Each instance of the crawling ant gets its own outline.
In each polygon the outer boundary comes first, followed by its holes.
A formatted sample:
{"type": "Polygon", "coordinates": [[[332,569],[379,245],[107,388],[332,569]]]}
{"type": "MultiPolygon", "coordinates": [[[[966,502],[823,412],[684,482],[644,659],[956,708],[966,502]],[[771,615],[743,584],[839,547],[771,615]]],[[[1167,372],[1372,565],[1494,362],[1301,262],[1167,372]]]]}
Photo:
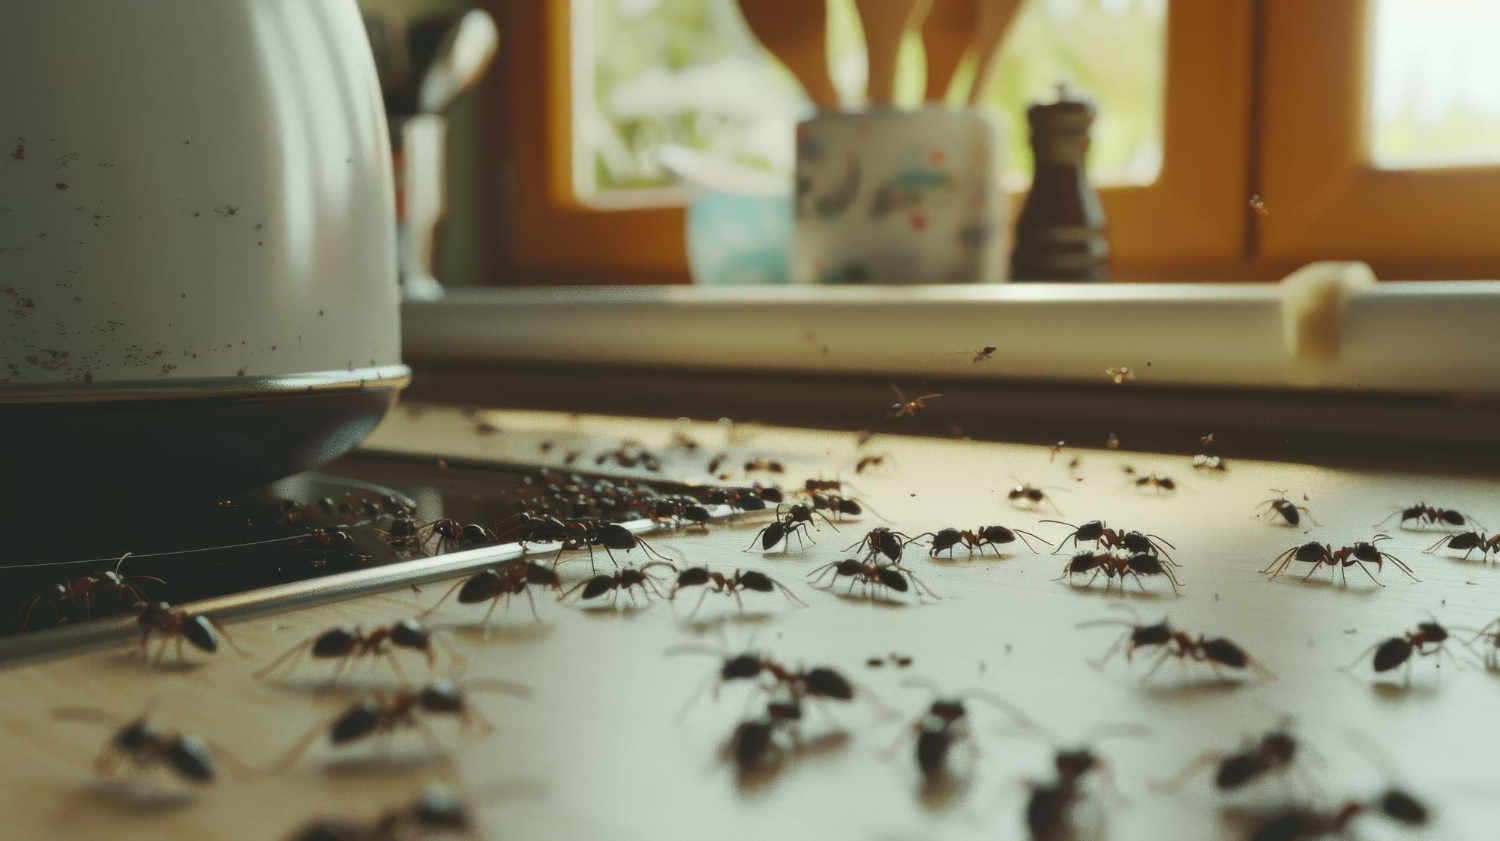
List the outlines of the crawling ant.
{"type": "MultiPolygon", "coordinates": [[[[423,653],[430,668],[437,662],[432,632],[414,619],[403,619],[387,627],[379,627],[368,633],[357,627],[343,626],[335,628],[297,644],[254,675],[257,679],[263,679],[285,664],[285,677],[294,671],[301,654],[309,654],[315,659],[338,659],[338,666],[329,683],[336,682],[351,659],[359,657],[384,657],[398,677],[404,680],[404,674],[389,645],[423,653]]],[[[456,654],[449,649],[449,654],[456,658],[456,654]]]]}
{"type": "Polygon", "coordinates": [[[1177,489],[1175,480],[1169,477],[1162,476],[1154,472],[1137,476],[1133,467],[1127,466],[1123,469],[1127,476],[1133,476],[1132,481],[1137,490],[1143,490],[1147,488],[1153,488],[1158,493],[1166,492],[1171,493],[1177,489]]]}
{"type": "Polygon", "coordinates": [[[867,560],[872,560],[881,554],[893,562],[900,563],[905,544],[912,542],[912,538],[904,534],[885,527],[876,527],[868,532],[861,540],[844,550],[849,552],[859,546],[867,551],[867,560]]]}
{"type": "Polygon", "coordinates": [[[915,417],[916,410],[927,407],[924,401],[943,396],[938,393],[923,395],[909,400],[899,387],[892,385],[891,387],[897,398],[897,402],[888,409],[887,418],[896,419],[903,417],[915,417]]]}
{"type": "Polygon", "coordinates": [[[1376,813],[1408,827],[1425,826],[1429,813],[1425,805],[1411,795],[1396,789],[1390,789],[1373,802],[1348,801],[1335,810],[1322,811],[1304,807],[1295,807],[1275,814],[1261,821],[1249,837],[1251,841],[1299,841],[1347,834],[1349,825],[1356,817],[1366,813],[1376,813]]]}
{"type": "MultiPolygon", "coordinates": [[[[1108,765],[1093,749],[1087,746],[1054,748],[1052,765],[1057,778],[1052,783],[1032,783],[1025,813],[1027,827],[1033,841],[1062,841],[1081,836],[1072,825],[1071,814],[1075,806],[1085,798],[1085,777],[1103,775],[1103,779],[1113,787],[1108,765]]],[[[1120,735],[1139,735],[1147,731],[1138,727],[1118,725],[1095,730],[1113,730],[1120,735]]]]}
{"type": "Polygon", "coordinates": [[[417,548],[419,541],[419,528],[414,518],[409,514],[402,513],[394,516],[388,529],[375,529],[376,532],[391,549],[401,551],[417,548]]]}
{"type": "Polygon", "coordinates": [[[789,541],[791,536],[796,535],[801,546],[804,537],[811,539],[807,531],[807,526],[810,519],[799,520],[791,513],[787,513],[783,518],[781,514],[772,522],[758,532],[752,540],[751,549],[759,541],[762,551],[770,551],[776,544],[785,542],[783,551],[789,551],[789,541]]]}
{"type": "Polygon", "coordinates": [[[194,784],[210,784],[217,777],[214,753],[218,753],[230,763],[237,776],[248,776],[246,767],[221,747],[195,736],[164,729],[149,720],[148,712],[122,724],[119,718],[101,709],[90,707],[63,707],[52,710],[52,717],[57,720],[97,723],[117,728],[114,735],[94,761],[96,772],[102,775],[113,772],[124,762],[137,771],[160,767],[170,771],[183,781],[194,784]]]}
{"type": "Polygon", "coordinates": [[[900,566],[899,560],[883,565],[868,559],[862,562],[852,558],[827,564],[807,574],[815,577],[811,585],[817,586],[824,576],[833,572],[827,587],[831,588],[839,577],[851,578],[849,592],[858,584],[863,583],[872,596],[873,588],[879,586],[895,592],[907,592],[910,588],[907,579],[915,586],[916,595],[920,598],[924,592],[933,598],[940,598],[910,571],[900,566]]]}
{"type": "Polygon", "coordinates": [[[341,819],[322,819],[309,824],[292,836],[290,841],[392,841],[433,832],[464,832],[473,829],[472,818],[463,803],[442,787],[430,787],[414,802],[386,812],[371,820],[357,823],[341,819]]]}
{"type": "Polygon", "coordinates": [[[1278,493],[1279,497],[1266,500],[1257,506],[1257,516],[1268,521],[1273,520],[1279,515],[1288,526],[1299,526],[1301,517],[1304,513],[1314,525],[1321,526],[1313,517],[1309,509],[1305,506],[1300,506],[1286,498],[1287,490],[1269,489],[1274,493],[1278,493]]]}
{"type": "Polygon", "coordinates": [[[1221,472],[1229,470],[1227,465],[1221,457],[1214,455],[1202,454],[1198,454],[1193,456],[1191,464],[1194,470],[1218,471],[1221,472]]]}
{"type": "Polygon", "coordinates": [[[1059,524],[1067,526],[1074,531],[1060,540],[1053,554],[1061,551],[1065,544],[1071,539],[1076,548],[1080,542],[1090,541],[1106,548],[1122,547],[1132,553],[1158,555],[1175,564],[1162,546],[1175,549],[1175,545],[1156,535],[1108,528],[1105,522],[1099,520],[1089,521],[1080,526],[1057,520],[1044,519],[1039,522],[1059,524]]]}
{"type": "Polygon", "coordinates": [[[1493,536],[1486,536],[1483,532],[1467,531],[1442,538],[1423,552],[1430,554],[1441,548],[1445,548],[1456,551],[1464,551],[1463,559],[1467,560],[1473,551],[1477,550],[1481,551],[1482,559],[1487,560],[1490,553],[1500,551],[1500,533],[1493,536]]]}
{"type": "Polygon", "coordinates": [[[1493,670],[1500,666],[1500,618],[1480,629],[1470,641],[1470,645],[1482,639],[1486,640],[1485,661],[1486,668],[1493,670]]]}
{"type": "Polygon", "coordinates": [[[1372,645],[1345,667],[1345,671],[1351,669],[1373,651],[1372,666],[1376,673],[1387,672],[1406,664],[1405,680],[1409,685],[1411,670],[1411,658],[1414,653],[1421,656],[1441,654],[1448,656],[1457,666],[1457,662],[1442,644],[1450,638],[1447,629],[1434,620],[1418,623],[1416,630],[1400,636],[1392,637],[1372,645]]]}
{"type": "MultiPolygon", "coordinates": [[[[724,505],[740,511],[754,511],[765,510],[767,499],[754,492],[742,491],[724,488],[710,490],[708,497],[708,503],[718,505],[724,505]]],[[[765,488],[761,490],[770,492],[770,496],[782,498],[779,490],[774,488],[765,488]]]]}
{"type": "MultiPolygon", "coordinates": [[[[777,513],[778,517],[785,515],[789,522],[811,525],[816,529],[817,525],[813,518],[814,514],[822,518],[834,531],[839,531],[827,515],[822,513],[823,509],[830,509],[838,513],[842,513],[837,509],[833,507],[830,498],[819,495],[814,495],[811,507],[807,504],[801,503],[791,503],[784,506],[786,510],[782,510],[783,506],[778,504],[777,513]]],[[[857,502],[849,507],[849,512],[856,515],[863,512],[857,502]]]]}
{"type": "Polygon", "coordinates": [[[1394,517],[1400,514],[1399,528],[1406,529],[1408,521],[1417,520],[1419,525],[1434,524],[1441,524],[1461,527],[1471,524],[1480,528],[1485,528],[1478,521],[1455,510],[1441,508],[1428,505],[1422,501],[1406,508],[1398,508],[1380,522],[1375,525],[1376,529],[1394,517]]]}
{"type": "Polygon", "coordinates": [[[856,474],[861,474],[868,468],[874,468],[882,466],[889,456],[889,454],[884,454],[880,455],[869,455],[861,457],[857,462],[855,468],[856,474]]]}
{"type": "Polygon", "coordinates": [[[492,602],[482,622],[487,628],[491,616],[498,605],[501,596],[506,596],[508,606],[510,595],[523,592],[527,595],[535,621],[541,622],[530,587],[535,586],[551,587],[561,597],[561,582],[555,570],[541,564],[515,559],[482,571],[453,585],[437,603],[421,614],[422,619],[434,612],[457,590],[459,594],[458,598],[459,604],[474,604],[486,601],[492,602]]]}
{"type": "Polygon", "coordinates": [[[1044,502],[1052,507],[1061,516],[1063,514],[1046,492],[1055,490],[1072,493],[1070,489],[1058,487],[1035,487],[1027,482],[1022,482],[1019,478],[1011,476],[1018,483],[1008,491],[1007,498],[1013,506],[1027,510],[1036,510],[1044,502]]]}
{"type": "Polygon", "coordinates": [[[823,492],[842,492],[842,482],[835,479],[831,480],[818,478],[814,479],[808,478],[804,483],[804,489],[808,494],[823,492]]]}
{"type": "Polygon", "coordinates": [[[702,586],[703,591],[689,616],[695,615],[709,592],[733,594],[743,611],[741,590],[768,593],[778,590],[789,600],[799,606],[807,606],[786,587],[763,573],[751,570],[738,570],[728,576],[701,566],[681,571],[669,597],[674,600],[679,590],[685,587],[702,586]]]}
{"type": "Polygon", "coordinates": [[[958,695],[942,696],[933,683],[910,677],[902,685],[927,688],[935,698],[910,729],[915,735],[914,758],[926,784],[934,785],[942,781],[947,773],[947,757],[952,747],[971,738],[967,700],[981,700],[1008,714],[1015,722],[1029,727],[1029,719],[1009,702],[981,688],[971,688],[958,695]]]}
{"type": "MultiPolygon", "coordinates": [[[[973,362],[977,364],[991,359],[997,348],[996,346],[986,346],[979,350],[973,351],[973,362]]],[[[969,352],[963,352],[966,356],[969,352]]]]}
{"type": "Polygon", "coordinates": [[[1312,563],[1313,567],[1303,579],[1308,580],[1321,566],[1330,567],[1330,581],[1334,567],[1339,567],[1344,576],[1343,582],[1347,585],[1347,567],[1358,565],[1377,586],[1384,586],[1364,565],[1368,563],[1376,564],[1377,571],[1383,571],[1383,561],[1389,560],[1414,581],[1420,581],[1412,572],[1411,568],[1398,558],[1379,549],[1377,543],[1391,538],[1384,534],[1376,535],[1368,542],[1361,542],[1334,550],[1331,545],[1312,542],[1293,547],[1279,555],[1261,573],[1270,572],[1272,581],[1294,561],[1312,563]]]}
{"type": "MultiPolygon", "coordinates": [[[[951,559],[953,547],[963,545],[971,554],[977,548],[982,555],[985,548],[1012,543],[1019,537],[1029,550],[1035,552],[1034,548],[1026,538],[1029,537],[1050,546],[1046,540],[1032,533],[1017,529],[1013,530],[1000,525],[980,526],[973,531],[950,528],[918,535],[915,539],[930,537],[929,556],[935,559],[941,551],[948,551],[951,559]]],[[[998,557],[1004,557],[998,549],[994,549],[998,557]]]]}
{"type": "Polygon", "coordinates": [[[1223,792],[1239,788],[1257,780],[1286,771],[1291,766],[1300,745],[1284,722],[1280,727],[1266,733],[1255,743],[1244,746],[1237,752],[1212,751],[1205,753],[1185,767],[1172,781],[1151,784],[1157,790],[1170,791],[1179,788],[1203,767],[1214,764],[1214,787],[1223,792]]]}
{"type": "MultiPolygon", "coordinates": [[[[713,686],[715,699],[720,687],[732,681],[754,680],[764,676],[770,678],[773,690],[778,688],[788,693],[794,701],[799,702],[806,697],[837,701],[850,701],[855,697],[854,685],[836,669],[821,666],[808,669],[792,669],[770,657],[754,653],[744,653],[724,658],[716,675],[710,677],[691,694],[678,715],[683,716],[694,702],[709,686],[713,686]]],[[[679,646],[668,650],[669,654],[688,652],[705,653],[705,649],[692,646],[679,646]]]]}
{"type": "MultiPolygon", "coordinates": [[[[325,562],[329,553],[340,553],[349,555],[362,561],[369,560],[368,556],[358,552],[355,542],[352,536],[341,528],[318,527],[311,530],[307,535],[296,541],[292,545],[299,545],[309,541],[316,544],[325,562]]],[[[332,507],[332,501],[325,498],[320,502],[327,501],[332,507]]]]}
{"type": "Polygon", "coordinates": [[[746,461],[744,465],[744,470],[746,474],[758,471],[763,471],[777,474],[781,474],[785,472],[784,466],[780,462],[762,457],[758,457],[746,461]]]}
{"type": "Polygon", "coordinates": [[[164,656],[168,640],[175,639],[178,659],[184,661],[183,648],[184,639],[205,653],[214,654],[218,648],[218,638],[221,633],[231,647],[243,656],[249,656],[247,652],[239,648],[219,622],[202,614],[193,614],[164,602],[147,602],[142,604],[137,619],[137,625],[141,632],[140,653],[145,657],[149,639],[154,632],[161,638],[155,661],[160,664],[164,656]]]}
{"type": "Polygon", "coordinates": [[[614,593],[616,601],[619,590],[626,592],[634,605],[636,600],[631,588],[639,588],[648,599],[647,588],[659,598],[666,598],[656,586],[657,579],[645,571],[654,566],[666,566],[675,569],[675,565],[665,562],[650,562],[638,568],[626,567],[619,569],[612,575],[597,575],[579,583],[562,595],[563,600],[581,589],[580,601],[596,598],[608,592],[614,593]]]}
{"type": "Polygon", "coordinates": [[[82,601],[86,619],[92,619],[92,604],[95,594],[111,592],[122,605],[127,597],[133,597],[132,603],[136,601],[145,602],[148,598],[136,581],[150,581],[165,585],[165,581],[159,577],[144,575],[121,575],[119,571],[124,562],[133,553],[127,553],[118,560],[115,569],[96,573],[85,574],[70,582],[53,584],[32,596],[23,606],[25,613],[20,629],[21,634],[26,631],[34,609],[40,604],[48,604],[57,614],[62,615],[82,601]]]}
{"type": "Polygon", "coordinates": [[[1252,670],[1268,677],[1273,677],[1270,672],[1235,643],[1223,637],[1208,639],[1202,633],[1195,638],[1170,626],[1166,619],[1151,625],[1143,625],[1137,616],[1134,622],[1119,620],[1094,620],[1080,624],[1080,628],[1108,625],[1123,626],[1128,628],[1106,651],[1099,659],[1089,664],[1095,668],[1102,668],[1123,644],[1127,663],[1137,649],[1160,647],[1161,654],[1141,679],[1144,684],[1168,658],[1176,657],[1181,664],[1190,661],[1209,663],[1217,675],[1221,667],[1238,670],[1252,670]]]}
{"type": "Polygon", "coordinates": [[[786,750],[777,737],[784,732],[789,733],[794,744],[797,740],[794,729],[802,719],[802,705],[795,697],[789,700],[775,700],[768,702],[765,714],[759,717],[741,722],[730,737],[726,751],[733,760],[739,772],[743,775],[774,767],[780,762],[786,750]]]}
{"type": "Polygon", "coordinates": [[[1092,570],[1094,574],[1084,586],[1089,587],[1101,572],[1106,575],[1106,592],[1117,576],[1122,590],[1124,586],[1123,582],[1126,575],[1133,576],[1141,590],[1146,591],[1140,579],[1140,575],[1166,575],[1176,596],[1182,584],[1175,577],[1170,566],[1164,565],[1160,556],[1143,552],[1121,557],[1109,551],[1100,552],[1087,550],[1074,554],[1064,566],[1062,572],[1054,581],[1068,579],[1071,586],[1071,576],[1088,572],[1092,570]]]}
{"type": "Polygon", "coordinates": [[[427,556],[439,555],[458,550],[464,540],[464,526],[453,518],[441,518],[419,528],[418,545],[427,556]],[[436,551],[431,551],[428,545],[436,540],[436,551]],[[426,531],[425,537],[419,532],[426,531]]]}
{"type": "MultiPolygon", "coordinates": [[[[405,689],[383,696],[366,698],[352,705],[328,724],[316,725],[290,747],[277,766],[278,771],[286,771],[303,755],[320,733],[326,732],[331,745],[337,747],[378,734],[390,734],[399,729],[411,728],[420,733],[434,753],[440,752],[434,737],[423,721],[423,716],[434,715],[456,716],[464,733],[474,726],[482,736],[495,727],[468,703],[465,692],[450,680],[438,679],[419,689],[405,689]]],[[[525,698],[530,692],[525,686],[504,681],[487,680],[472,682],[469,688],[492,689],[525,698]]]]}

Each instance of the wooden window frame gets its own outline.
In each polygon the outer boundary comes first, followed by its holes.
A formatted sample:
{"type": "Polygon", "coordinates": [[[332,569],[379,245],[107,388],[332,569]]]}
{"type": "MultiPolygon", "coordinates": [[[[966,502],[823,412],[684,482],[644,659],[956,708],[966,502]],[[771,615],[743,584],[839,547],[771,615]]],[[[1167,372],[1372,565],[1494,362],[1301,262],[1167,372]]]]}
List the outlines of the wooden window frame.
{"type": "Polygon", "coordinates": [[[1265,262],[1285,266],[1320,259],[1358,259],[1371,263],[1380,277],[1494,278],[1500,275],[1500,242],[1492,221],[1500,217],[1500,165],[1385,170],[1373,165],[1367,138],[1370,3],[1364,0],[1263,0],[1261,29],[1275,59],[1264,63],[1260,103],[1259,185],[1271,213],[1258,228],[1258,253],[1265,262]]]}
{"type": "MultiPolygon", "coordinates": [[[[508,209],[510,237],[499,239],[506,253],[489,255],[500,283],[679,283],[688,281],[681,206],[595,207],[578,200],[573,182],[571,16],[570,0],[488,0],[504,31],[504,84],[490,87],[491,126],[500,130],[502,148],[512,170],[508,209]]],[[[1167,7],[1162,171],[1151,185],[1100,188],[1100,197],[1109,218],[1116,276],[1125,279],[1200,279],[1246,260],[1249,236],[1244,199],[1249,194],[1253,0],[1172,0],[1167,7]]]]}

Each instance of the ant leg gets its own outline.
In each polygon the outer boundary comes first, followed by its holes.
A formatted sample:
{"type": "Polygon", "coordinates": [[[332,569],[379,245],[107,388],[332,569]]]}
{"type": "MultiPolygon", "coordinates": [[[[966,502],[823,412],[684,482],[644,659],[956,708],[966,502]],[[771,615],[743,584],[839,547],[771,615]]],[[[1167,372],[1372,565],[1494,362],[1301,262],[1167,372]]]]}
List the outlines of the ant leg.
{"type": "Polygon", "coordinates": [[[29,624],[29,620],[35,607],[45,595],[45,592],[39,592],[33,596],[23,606],[25,613],[19,632],[24,634],[29,624]]]}
{"type": "Polygon", "coordinates": [[[915,585],[918,589],[918,595],[921,596],[921,591],[925,590],[928,595],[935,599],[942,599],[938,595],[916,577],[913,573],[908,570],[903,570],[915,585]]]}
{"type": "MultiPolygon", "coordinates": [[[[1133,570],[1127,570],[1133,577],[1133,578],[1137,583],[1138,587],[1142,593],[1146,592],[1141,579],[1140,575],[1133,570]]],[[[1123,592],[1123,573],[1121,579],[1121,586],[1123,592]]],[[[1165,567],[1162,569],[1165,571],[1165,567]]]]}
{"type": "Polygon", "coordinates": [[[417,618],[422,619],[430,615],[434,612],[457,590],[470,579],[460,579],[447,591],[439,601],[430,608],[419,614],[417,618]]]}
{"type": "Polygon", "coordinates": [[[398,680],[403,684],[408,683],[403,669],[400,665],[399,660],[390,649],[385,649],[382,653],[396,675],[398,680]]]}
{"type": "Polygon", "coordinates": [[[1102,668],[1115,653],[1120,650],[1121,645],[1132,636],[1134,629],[1125,632],[1116,639],[1101,657],[1096,660],[1088,661],[1090,666],[1096,668],[1102,668]]]}
{"type": "MultiPolygon", "coordinates": [[[[1379,582],[1368,570],[1365,566],[1363,562],[1359,562],[1357,565],[1361,570],[1366,572],[1367,576],[1379,586],[1384,587],[1383,583],[1379,582]]],[[[1345,577],[1345,583],[1347,586],[1347,581],[1345,577]]]]}
{"type": "Polygon", "coordinates": [[[699,601],[695,605],[692,611],[688,614],[688,618],[691,619],[701,607],[709,591],[706,585],[704,586],[699,601]]]}
{"type": "Polygon", "coordinates": [[[808,583],[813,586],[817,586],[829,570],[833,570],[838,566],[838,562],[831,562],[807,574],[810,576],[818,576],[812,581],[808,583]]]}
{"type": "Polygon", "coordinates": [[[780,583],[773,580],[772,583],[791,601],[797,605],[803,607],[808,606],[801,599],[794,595],[790,589],[780,583]]]}
{"type": "Polygon", "coordinates": [[[1272,581],[1288,566],[1299,547],[1294,547],[1279,555],[1265,568],[1260,571],[1261,575],[1275,570],[1270,577],[1272,581]]]}
{"type": "Polygon", "coordinates": [[[491,600],[491,604],[486,613],[481,623],[484,629],[484,638],[487,643],[489,635],[490,621],[492,616],[499,604],[501,594],[497,593],[491,600]]]}
{"type": "Polygon", "coordinates": [[[1380,552],[1381,557],[1390,561],[1410,577],[1414,581],[1421,581],[1413,573],[1410,567],[1398,558],[1388,553],[1380,552]]]}
{"type": "Polygon", "coordinates": [[[1222,760],[1225,755],[1221,752],[1210,751],[1203,754],[1183,768],[1177,775],[1166,780],[1151,781],[1147,784],[1153,790],[1164,793],[1176,792],[1204,767],[1222,760]]]}
{"type": "Polygon", "coordinates": [[[523,589],[527,596],[529,605],[535,621],[539,623],[542,621],[537,611],[534,597],[529,586],[523,589]]]}
{"type": "Polygon", "coordinates": [[[743,600],[740,590],[736,589],[733,592],[735,597],[737,601],[738,607],[742,614],[744,610],[743,600]]]}
{"type": "Polygon", "coordinates": [[[1051,546],[1051,544],[1043,538],[1032,533],[1017,529],[1013,532],[1022,538],[1022,542],[1026,544],[1029,550],[1035,553],[1035,549],[1026,538],[1030,537],[1039,541],[1046,545],[1051,546]]]}
{"type": "Polygon", "coordinates": [[[84,596],[84,600],[86,615],[86,621],[90,621],[92,618],[91,608],[92,598],[92,590],[86,590],[84,596]]]}
{"type": "MultiPolygon", "coordinates": [[[[185,662],[185,658],[183,649],[184,639],[180,634],[175,637],[175,649],[178,662],[185,662]]],[[[166,648],[166,642],[164,638],[156,663],[160,663],[166,648]]]]}
{"type": "Polygon", "coordinates": [[[1387,641],[1380,641],[1369,646],[1362,652],[1350,663],[1340,670],[1348,672],[1360,663],[1367,656],[1387,641]]]}
{"type": "Polygon", "coordinates": [[[1313,568],[1303,580],[1306,581],[1320,568],[1324,565],[1324,561],[1320,560],[1315,562],[1313,568]]]}
{"type": "Polygon", "coordinates": [[[1168,658],[1175,653],[1170,647],[1165,647],[1160,657],[1155,661],[1151,667],[1142,677],[1139,681],[1143,684],[1155,673],[1168,658]]]}
{"type": "MultiPolygon", "coordinates": [[[[251,675],[257,679],[262,679],[269,675],[280,665],[287,662],[289,658],[306,652],[315,642],[315,638],[310,638],[295,645],[280,656],[270,664],[251,675]]],[[[290,661],[286,674],[288,676],[294,671],[296,664],[300,661],[300,657],[290,661]]]]}

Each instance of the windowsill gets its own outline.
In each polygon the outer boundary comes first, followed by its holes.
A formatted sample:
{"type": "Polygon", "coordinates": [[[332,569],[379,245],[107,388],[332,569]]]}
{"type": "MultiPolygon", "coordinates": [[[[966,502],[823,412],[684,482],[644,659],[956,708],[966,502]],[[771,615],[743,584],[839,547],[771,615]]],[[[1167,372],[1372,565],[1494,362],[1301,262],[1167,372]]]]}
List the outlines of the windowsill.
{"type": "Polygon", "coordinates": [[[413,363],[525,363],[596,369],[662,369],[839,376],[871,375],[972,380],[1104,383],[1106,367],[1130,367],[1140,383],[1154,386],[1490,394],[1500,391],[1500,281],[1388,282],[1352,297],[1344,313],[1337,358],[1325,361],[1292,358],[1283,337],[1281,294],[1276,284],[1008,284],[977,286],[845,287],[805,286],[747,287],[645,286],[454,289],[439,301],[406,303],[403,313],[406,355],[413,363]],[[992,359],[975,364],[972,354],[988,344],[999,347],[992,359]]]}

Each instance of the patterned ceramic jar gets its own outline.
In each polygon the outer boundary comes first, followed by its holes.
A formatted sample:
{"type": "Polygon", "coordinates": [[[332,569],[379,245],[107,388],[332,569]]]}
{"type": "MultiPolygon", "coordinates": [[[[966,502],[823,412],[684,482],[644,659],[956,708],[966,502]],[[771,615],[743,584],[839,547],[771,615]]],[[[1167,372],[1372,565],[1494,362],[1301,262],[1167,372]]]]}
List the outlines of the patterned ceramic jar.
{"type": "Polygon", "coordinates": [[[995,282],[1005,280],[1007,242],[1006,198],[998,183],[1001,168],[997,126],[988,116],[975,110],[933,106],[909,111],[821,112],[797,126],[796,229],[792,276],[799,282],[893,284],[995,282]]]}

